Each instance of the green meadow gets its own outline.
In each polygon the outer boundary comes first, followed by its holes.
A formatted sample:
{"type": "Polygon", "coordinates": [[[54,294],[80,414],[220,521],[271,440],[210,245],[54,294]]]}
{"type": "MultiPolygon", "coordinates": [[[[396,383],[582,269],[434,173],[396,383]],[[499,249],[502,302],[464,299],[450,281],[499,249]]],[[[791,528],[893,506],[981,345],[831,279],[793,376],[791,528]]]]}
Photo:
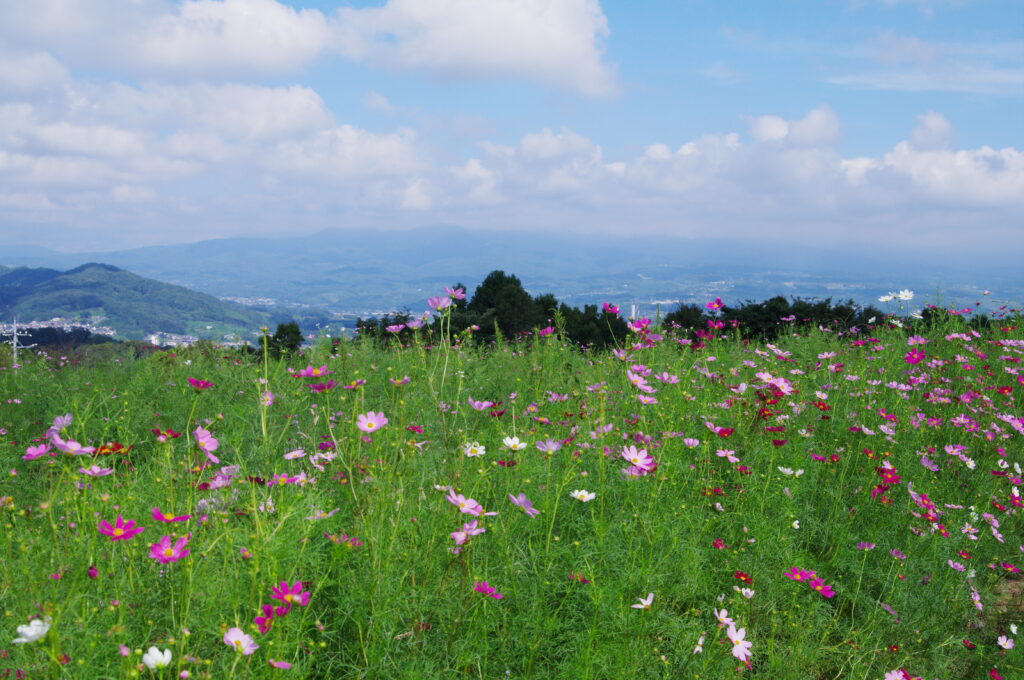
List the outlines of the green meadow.
{"type": "Polygon", "coordinates": [[[205,344],[134,356],[77,357],[50,352],[26,353],[0,371],[0,678],[461,678],[502,679],[605,678],[952,680],[1024,677],[1016,626],[1022,616],[1022,479],[1024,326],[1018,313],[972,326],[958,314],[934,314],[927,321],[886,317],[858,327],[803,325],[789,319],[772,343],[744,339],[729,326],[702,332],[636,319],[615,350],[581,350],[554,325],[523,339],[480,342],[444,323],[452,309],[434,298],[441,322],[379,339],[329,339],[284,357],[205,344]]]}

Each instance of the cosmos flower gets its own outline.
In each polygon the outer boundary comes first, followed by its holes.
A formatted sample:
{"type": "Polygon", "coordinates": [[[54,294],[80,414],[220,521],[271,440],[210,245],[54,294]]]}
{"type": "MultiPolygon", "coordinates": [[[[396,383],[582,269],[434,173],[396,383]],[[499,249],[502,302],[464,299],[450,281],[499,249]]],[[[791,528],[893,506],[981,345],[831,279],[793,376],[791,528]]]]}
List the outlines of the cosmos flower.
{"type": "Polygon", "coordinates": [[[474,582],[474,590],[494,599],[503,599],[503,594],[497,592],[495,587],[489,585],[487,581],[483,581],[481,582],[474,582]]]}
{"type": "Polygon", "coordinates": [[[101,520],[98,524],[98,530],[102,534],[110,537],[112,541],[123,540],[129,539],[145,531],[144,527],[136,526],[135,521],[131,520],[124,521],[119,514],[113,526],[105,520],[101,520]]]}
{"type": "Polygon", "coordinates": [[[15,644],[22,644],[34,642],[39,640],[47,634],[51,624],[49,619],[41,619],[37,618],[32,620],[26,625],[21,625],[16,628],[19,637],[11,641],[15,644]]]}
{"type": "Polygon", "coordinates": [[[250,655],[260,646],[254,643],[253,637],[245,634],[240,628],[234,627],[226,632],[223,638],[224,643],[234,648],[239,653],[246,655],[250,655]]]}
{"type": "Polygon", "coordinates": [[[596,493],[585,491],[587,490],[574,490],[571,494],[572,497],[582,502],[588,502],[596,498],[596,493]]]}
{"type": "Polygon", "coordinates": [[[150,552],[149,556],[162,564],[166,564],[180,560],[190,554],[190,550],[186,548],[190,535],[189,534],[179,538],[172,546],[171,541],[171,536],[165,535],[156,543],[150,545],[150,552]]]}
{"type": "Polygon", "coordinates": [[[157,647],[151,646],[147,652],[143,654],[142,659],[143,664],[151,670],[155,670],[164,668],[170,665],[172,654],[170,650],[166,649],[161,652],[157,647]]]}
{"type": "Polygon", "coordinates": [[[382,412],[375,413],[371,411],[364,414],[359,414],[357,417],[356,427],[360,430],[366,433],[371,433],[385,426],[389,421],[382,412]]]}
{"type": "Polygon", "coordinates": [[[534,508],[530,500],[526,497],[525,493],[521,493],[516,496],[509,494],[509,498],[511,502],[523,509],[526,514],[531,517],[538,515],[540,512],[538,509],[534,508]]]}

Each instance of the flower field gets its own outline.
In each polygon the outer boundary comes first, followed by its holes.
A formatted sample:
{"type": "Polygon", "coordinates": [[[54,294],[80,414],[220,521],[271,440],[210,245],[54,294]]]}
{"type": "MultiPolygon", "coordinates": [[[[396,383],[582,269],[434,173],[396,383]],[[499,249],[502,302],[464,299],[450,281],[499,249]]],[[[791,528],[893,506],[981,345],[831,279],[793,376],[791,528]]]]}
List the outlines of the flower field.
{"type": "Polygon", "coordinates": [[[772,344],[745,343],[730,328],[714,329],[696,342],[688,331],[631,319],[628,343],[607,354],[570,347],[552,327],[527,341],[479,346],[445,326],[446,298],[432,298],[441,331],[422,329],[405,345],[330,339],[285,360],[205,345],[85,366],[44,354],[0,371],[0,678],[572,678],[959,679],[1024,677],[1024,663],[1014,641],[1022,615],[1024,440],[1024,325],[1018,312],[973,328],[955,314],[924,321],[886,319],[858,328],[793,326],[772,344]]]}

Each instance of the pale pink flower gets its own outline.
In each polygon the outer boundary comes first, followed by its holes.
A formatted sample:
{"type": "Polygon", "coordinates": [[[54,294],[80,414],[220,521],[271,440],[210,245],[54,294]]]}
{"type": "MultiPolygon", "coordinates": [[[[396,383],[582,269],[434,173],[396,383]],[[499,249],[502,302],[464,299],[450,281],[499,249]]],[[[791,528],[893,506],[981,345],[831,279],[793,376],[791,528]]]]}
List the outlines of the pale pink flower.
{"type": "Polygon", "coordinates": [[[245,634],[240,628],[234,627],[226,632],[223,638],[225,644],[234,648],[239,653],[246,655],[250,655],[260,646],[254,643],[253,637],[245,634]]]}
{"type": "Polygon", "coordinates": [[[389,421],[382,412],[375,413],[371,411],[364,414],[359,414],[357,418],[356,427],[363,432],[370,433],[375,431],[386,425],[389,421]]]}

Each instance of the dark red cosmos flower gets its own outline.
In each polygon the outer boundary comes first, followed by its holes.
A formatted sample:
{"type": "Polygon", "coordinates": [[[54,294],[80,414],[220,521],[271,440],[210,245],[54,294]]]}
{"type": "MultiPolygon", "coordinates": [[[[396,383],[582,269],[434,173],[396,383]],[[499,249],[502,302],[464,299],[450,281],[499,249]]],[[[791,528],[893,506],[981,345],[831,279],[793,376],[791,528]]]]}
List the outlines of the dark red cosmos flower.
{"type": "Polygon", "coordinates": [[[737,579],[746,584],[752,584],[753,580],[752,576],[744,572],[740,571],[736,571],[733,576],[737,579]]]}
{"type": "Polygon", "coordinates": [[[126,455],[133,447],[133,445],[127,447],[117,442],[109,442],[100,446],[99,446],[93,455],[106,455],[117,454],[126,455]]]}

